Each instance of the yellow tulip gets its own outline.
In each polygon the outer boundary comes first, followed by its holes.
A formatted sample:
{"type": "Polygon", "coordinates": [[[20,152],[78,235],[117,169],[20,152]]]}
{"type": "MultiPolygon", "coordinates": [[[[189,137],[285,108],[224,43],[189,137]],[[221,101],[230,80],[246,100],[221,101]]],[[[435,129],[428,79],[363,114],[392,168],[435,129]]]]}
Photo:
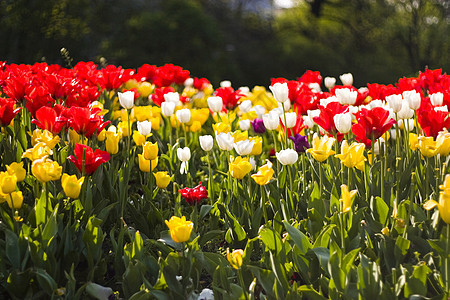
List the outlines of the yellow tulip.
{"type": "Polygon", "coordinates": [[[6,166],[7,170],[7,172],[11,175],[15,175],[17,179],[18,182],[20,182],[24,180],[26,176],[26,171],[23,167],[23,162],[18,162],[20,163],[14,162],[9,165],[6,166]]]}
{"type": "Polygon", "coordinates": [[[32,141],[32,146],[35,146],[37,143],[42,142],[47,145],[50,149],[52,149],[60,142],[60,138],[58,135],[54,136],[53,135],[50,131],[45,130],[35,129],[32,134],[31,143],[32,141]]]}
{"type": "Polygon", "coordinates": [[[417,134],[413,133],[409,133],[409,139],[410,145],[410,149],[414,151],[414,150],[418,149],[419,145],[419,142],[417,134]]]}
{"type": "Polygon", "coordinates": [[[255,180],[255,182],[260,185],[265,185],[269,183],[274,173],[274,171],[272,168],[272,164],[271,162],[267,160],[267,163],[259,168],[257,173],[250,176],[255,180]]]}
{"type": "Polygon", "coordinates": [[[120,133],[118,133],[111,131],[108,130],[106,133],[106,139],[105,143],[106,147],[106,151],[110,154],[114,154],[118,153],[119,149],[119,141],[121,140],[121,136],[120,133]]]}
{"type": "Polygon", "coordinates": [[[441,132],[440,132],[436,140],[437,153],[443,156],[448,156],[450,153],[450,133],[446,130],[441,132]]]}
{"type": "Polygon", "coordinates": [[[341,144],[341,154],[334,155],[341,160],[341,161],[346,167],[351,168],[355,167],[363,172],[364,169],[364,163],[367,159],[364,157],[364,153],[365,145],[362,143],[353,143],[349,146],[345,139],[341,144]]]}
{"type": "Polygon", "coordinates": [[[349,191],[347,185],[343,184],[342,186],[341,184],[341,196],[342,198],[338,200],[342,203],[342,212],[344,213],[350,211],[353,200],[357,192],[357,190],[355,190],[349,191]]]}
{"type": "MultiPolygon", "coordinates": [[[[120,133],[121,133],[123,137],[128,137],[129,131],[128,125],[128,121],[121,121],[123,122],[119,122],[117,127],[119,132],[120,133]]],[[[129,126],[132,126],[132,122],[131,125],[129,126]]]]}
{"type": "Polygon", "coordinates": [[[428,157],[432,157],[436,155],[437,154],[436,151],[437,150],[436,141],[434,141],[433,137],[429,137],[422,136],[418,137],[419,142],[418,144],[418,148],[423,156],[428,157]]]}
{"type": "Polygon", "coordinates": [[[335,141],[335,138],[326,136],[319,138],[317,134],[315,132],[312,143],[312,148],[308,149],[307,148],[307,153],[310,153],[316,161],[322,162],[326,160],[331,155],[335,154],[336,153],[332,150],[331,150],[335,141]]]}
{"type": "Polygon", "coordinates": [[[202,127],[202,125],[199,121],[195,121],[190,125],[192,126],[186,127],[186,131],[197,132],[201,131],[202,127]]]}
{"type": "Polygon", "coordinates": [[[3,194],[9,194],[16,190],[17,178],[14,174],[12,175],[7,172],[0,172],[0,189],[3,194]]]}
{"type": "Polygon", "coordinates": [[[133,131],[133,135],[132,137],[134,141],[137,146],[142,146],[146,141],[146,137],[139,133],[139,131],[135,131],[137,130],[133,131]]]}
{"type": "Polygon", "coordinates": [[[133,110],[134,110],[134,114],[136,118],[137,121],[141,122],[149,119],[152,115],[151,106],[135,106],[133,110]]]}
{"type": "Polygon", "coordinates": [[[84,141],[81,141],[81,137],[77,132],[72,129],[69,128],[68,132],[69,134],[69,138],[70,142],[74,145],[74,144],[78,143],[82,144],[87,145],[88,140],[85,136],[84,141]]]}
{"type": "Polygon", "coordinates": [[[191,118],[187,125],[191,125],[196,121],[200,123],[202,125],[206,122],[210,115],[210,112],[208,108],[204,108],[200,109],[191,109],[191,118]]]}
{"type": "Polygon", "coordinates": [[[14,191],[6,197],[6,201],[7,201],[9,207],[13,209],[19,209],[22,207],[23,201],[23,196],[21,191],[14,191]]]}
{"type": "Polygon", "coordinates": [[[446,174],[444,182],[443,185],[440,185],[439,188],[444,191],[440,191],[439,202],[437,202],[433,200],[428,200],[424,205],[425,210],[430,210],[437,206],[441,217],[445,223],[450,224],[450,175],[446,174]]]}
{"type": "Polygon", "coordinates": [[[61,177],[62,171],[62,167],[55,161],[53,161],[47,158],[48,157],[43,157],[43,158],[33,161],[32,168],[32,172],[35,177],[42,183],[45,183],[49,181],[57,180],[61,177]]]}
{"type": "Polygon", "coordinates": [[[148,82],[145,81],[143,82],[138,83],[137,88],[138,91],[141,96],[141,97],[146,98],[152,93],[154,89],[154,85],[153,85],[148,82]]]}
{"type": "Polygon", "coordinates": [[[163,189],[167,187],[171,180],[171,176],[168,175],[168,172],[162,171],[161,172],[153,173],[153,176],[154,174],[156,181],[156,185],[159,187],[157,188],[163,189]]]}
{"type": "Polygon", "coordinates": [[[97,139],[100,143],[101,142],[105,141],[106,137],[106,130],[104,129],[97,135],[97,139]]]}
{"type": "Polygon", "coordinates": [[[162,119],[160,115],[159,116],[153,117],[152,117],[148,120],[151,122],[152,126],[151,125],[152,129],[152,130],[156,131],[160,129],[162,119]]]}
{"type": "Polygon", "coordinates": [[[165,224],[168,226],[172,238],[174,242],[180,243],[188,241],[191,235],[194,225],[194,223],[186,220],[185,215],[180,218],[175,216],[172,216],[169,221],[165,220],[165,224]]]}
{"type": "Polygon", "coordinates": [[[158,149],[159,151],[158,144],[156,143],[146,142],[143,146],[143,155],[145,159],[150,160],[154,160],[158,155],[158,149]]]}
{"type": "Polygon", "coordinates": [[[43,142],[39,142],[33,146],[33,148],[28,149],[22,154],[22,158],[28,158],[33,161],[37,160],[52,154],[53,153],[51,149],[43,142]]]}
{"type": "Polygon", "coordinates": [[[245,131],[237,130],[233,132],[232,135],[234,138],[234,142],[237,143],[237,142],[249,139],[248,136],[248,131],[245,131]]]}
{"type": "Polygon", "coordinates": [[[228,248],[227,249],[227,259],[230,264],[233,268],[238,269],[242,266],[243,262],[243,257],[244,251],[241,249],[235,249],[231,254],[228,248]]]}
{"type": "Polygon", "coordinates": [[[79,178],[78,180],[76,175],[69,175],[65,173],[62,176],[61,180],[61,184],[65,193],[67,197],[74,199],[78,198],[84,181],[84,177],[79,178]]]}
{"type": "Polygon", "coordinates": [[[231,131],[231,127],[230,124],[222,122],[220,122],[212,125],[213,129],[214,130],[216,135],[220,134],[221,133],[227,133],[231,131]]]}
{"type": "Polygon", "coordinates": [[[251,155],[255,156],[256,155],[260,155],[262,152],[262,137],[258,136],[254,136],[256,137],[250,137],[249,139],[251,143],[252,139],[254,142],[253,148],[250,154],[251,155]]]}
{"type": "Polygon", "coordinates": [[[252,167],[252,166],[249,162],[249,158],[242,158],[241,156],[237,156],[232,162],[229,167],[232,176],[237,179],[242,179],[245,175],[251,171],[252,167]]]}
{"type": "Polygon", "coordinates": [[[139,169],[143,172],[148,172],[146,173],[153,171],[156,166],[157,166],[158,162],[158,157],[157,157],[153,160],[146,160],[142,154],[138,154],[139,165],[139,169]]]}

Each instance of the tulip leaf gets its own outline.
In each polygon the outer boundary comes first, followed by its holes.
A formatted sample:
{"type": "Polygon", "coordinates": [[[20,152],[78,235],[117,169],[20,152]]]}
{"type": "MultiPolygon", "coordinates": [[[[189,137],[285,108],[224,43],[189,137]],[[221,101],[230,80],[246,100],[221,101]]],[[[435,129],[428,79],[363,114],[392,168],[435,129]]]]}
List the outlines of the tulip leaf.
{"type": "Polygon", "coordinates": [[[211,210],[213,206],[211,205],[202,205],[200,209],[200,211],[199,215],[200,219],[203,219],[211,210]]]}
{"type": "Polygon", "coordinates": [[[280,237],[278,233],[276,233],[273,229],[266,226],[263,226],[259,231],[259,237],[270,251],[274,251],[278,255],[282,249],[282,242],[280,237]]]}
{"type": "Polygon", "coordinates": [[[322,247],[316,247],[310,250],[317,256],[317,257],[319,261],[320,265],[327,275],[328,276],[330,275],[328,269],[328,264],[330,257],[330,250],[326,248],[322,247]]]}
{"type": "Polygon", "coordinates": [[[8,259],[11,265],[16,269],[20,269],[20,252],[18,251],[19,247],[19,239],[17,235],[12,231],[8,229],[6,229],[5,231],[4,229],[5,235],[5,248],[6,256],[8,259]]]}
{"type": "Polygon", "coordinates": [[[427,295],[427,277],[432,271],[426,264],[422,264],[418,266],[414,266],[414,270],[409,278],[406,278],[405,293],[405,297],[409,298],[413,294],[423,295],[427,295]]]}
{"type": "Polygon", "coordinates": [[[301,252],[303,254],[305,254],[312,246],[310,242],[308,237],[299,230],[285,221],[283,221],[283,223],[290,237],[301,252]]]}
{"type": "Polygon", "coordinates": [[[408,251],[410,246],[410,242],[409,240],[402,237],[403,236],[398,236],[396,240],[394,251],[394,255],[398,263],[402,262],[408,251]]]}
{"type": "Polygon", "coordinates": [[[57,284],[56,282],[45,270],[41,269],[37,269],[33,271],[39,283],[39,285],[47,294],[51,296],[57,288],[57,284]]]}

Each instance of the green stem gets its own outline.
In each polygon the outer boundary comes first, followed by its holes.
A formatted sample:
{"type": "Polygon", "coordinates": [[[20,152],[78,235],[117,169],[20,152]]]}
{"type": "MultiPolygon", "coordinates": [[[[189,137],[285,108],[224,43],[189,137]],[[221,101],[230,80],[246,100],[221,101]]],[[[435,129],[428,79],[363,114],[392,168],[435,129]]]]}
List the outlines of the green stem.
{"type": "Polygon", "coordinates": [[[266,196],[265,192],[264,185],[260,185],[261,201],[261,205],[263,209],[263,213],[266,224],[268,222],[268,218],[266,206],[266,196]]]}
{"type": "Polygon", "coordinates": [[[447,294],[447,298],[449,296],[450,292],[450,272],[449,263],[448,258],[449,260],[450,246],[450,224],[447,224],[446,229],[446,250],[444,260],[445,266],[445,276],[446,274],[445,283],[445,293],[447,294]]]}
{"type": "Polygon", "coordinates": [[[242,270],[240,269],[237,270],[239,280],[246,300],[250,299],[249,298],[247,288],[245,285],[244,278],[243,280],[242,270]]]}
{"type": "Polygon", "coordinates": [[[213,189],[214,189],[212,173],[211,167],[210,156],[208,152],[207,156],[208,166],[209,175],[208,180],[208,192],[211,203],[212,205],[214,202],[214,198],[213,200],[214,194],[213,189]]]}

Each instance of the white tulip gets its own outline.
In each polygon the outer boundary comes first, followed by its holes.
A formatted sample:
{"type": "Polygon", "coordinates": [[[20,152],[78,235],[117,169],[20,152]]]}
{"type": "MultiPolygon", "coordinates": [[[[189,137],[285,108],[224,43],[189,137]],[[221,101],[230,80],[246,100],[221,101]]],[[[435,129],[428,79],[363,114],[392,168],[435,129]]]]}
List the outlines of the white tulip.
{"type": "Polygon", "coordinates": [[[210,135],[203,135],[205,136],[200,136],[199,139],[201,148],[205,151],[210,151],[212,149],[213,145],[213,137],[210,135]]]}
{"type": "Polygon", "coordinates": [[[134,104],[134,92],[132,91],[127,91],[123,93],[119,92],[118,91],[118,96],[120,104],[120,105],[126,109],[130,109],[133,108],[134,104]]]}
{"type": "Polygon", "coordinates": [[[192,78],[187,78],[184,82],[184,86],[187,87],[192,87],[194,83],[194,79],[192,78]]]}
{"type": "Polygon", "coordinates": [[[250,120],[246,119],[242,120],[239,121],[239,126],[242,131],[245,131],[250,129],[251,125],[251,124],[250,120]]]}
{"type": "Polygon", "coordinates": [[[247,100],[243,101],[239,106],[239,110],[240,109],[242,113],[246,113],[250,111],[252,108],[252,104],[251,100],[247,100]]]}
{"type": "Polygon", "coordinates": [[[212,96],[207,99],[207,102],[209,107],[212,112],[219,112],[222,110],[223,106],[223,101],[221,97],[219,96],[212,96]]]}
{"type": "Polygon", "coordinates": [[[191,152],[189,148],[187,147],[183,147],[185,148],[178,148],[177,151],[177,155],[178,159],[183,163],[181,163],[180,172],[182,174],[187,174],[188,166],[188,162],[191,157],[191,152]]]}
{"type": "Polygon", "coordinates": [[[222,81],[220,83],[220,87],[224,88],[229,87],[231,87],[232,86],[231,81],[227,80],[222,81]]]}
{"type": "Polygon", "coordinates": [[[295,112],[291,112],[289,113],[285,113],[285,118],[283,115],[280,116],[282,121],[283,125],[288,128],[291,128],[295,126],[297,121],[297,115],[295,112]],[[285,119],[286,117],[286,122],[285,124],[285,119]]]}
{"type": "Polygon", "coordinates": [[[245,95],[248,95],[250,92],[250,90],[248,86],[242,86],[244,87],[239,87],[239,89],[237,90],[241,91],[239,92],[245,95]]]}
{"type": "Polygon", "coordinates": [[[315,83],[309,83],[308,88],[312,90],[312,91],[318,93],[316,92],[321,92],[321,89],[319,84],[314,82],[315,83]]]}
{"type": "Polygon", "coordinates": [[[336,82],[336,78],[332,77],[325,77],[324,81],[325,87],[329,89],[330,90],[335,86],[336,82]]]}
{"type": "Polygon", "coordinates": [[[339,77],[341,81],[343,84],[344,85],[352,85],[353,83],[353,75],[350,73],[346,73],[339,76],[339,77]]]}
{"type": "Polygon", "coordinates": [[[152,124],[151,122],[146,120],[147,121],[139,122],[138,120],[137,125],[137,127],[140,134],[144,136],[148,136],[151,132],[152,128],[152,124]]]}
{"type": "Polygon", "coordinates": [[[109,126],[107,131],[115,133],[117,133],[117,129],[114,125],[110,125],[112,126],[109,126]]]}
{"type": "Polygon", "coordinates": [[[257,118],[261,119],[263,115],[264,115],[266,111],[265,107],[264,107],[260,105],[257,105],[253,106],[253,107],[251,111],[255,111],[256,115],[257,113],[257,118]]]}
{"type": "Polygon", "coordinates": [[[392,110],[394,113],[398,113],[401,110],[402,106],[403,99],[402,95],[396,94],[392,95],[386,96],[386,100],[389,106],[392,110]]]}
{"type": "Polygon", "coordinates": [[[282,103],[278,102],[279,106],[277,107],[282,110],[280,111],[283,111],[283,107],[284,107],[284,111],[289,111],[289,110],[291,107],[291,103],[290,101],[286,101],[282,103]]]}
{"type": "Polygon", "coordinates": [[[178,104],[180,98],[179,93],[175,92],[171,92],[164,94],[164,98],[166,102],[172,102],[176,104],[178,104]]]}
{"type": "Polygon", "coordinates": [[[440,92],[435,93],[430,95],[430,100],[434,107],[435,106],[442,106],[443,104],[443,94],[440,92]]]}
{"type": "Polygon", "coordinates": [[[236,151],[240,156],[244,156],[249,154],[252,152],[254,144],[254,140],[251,141],[247,139],[247,140],[238,141],[238,142],[234,144],[234,148],[236,151]]]}
{"type": "Polygon", "coordinates": [[[181,109],[176,112],[176,116],[179,121],[179,122],[184,123],[188,123],[190,121],[191,117],[191,113],[189,109],[181,109]]]}
{"type": "Polygon", "coordinates": [[[198,296],[197,300],[213,300],[215,299],[213,291],[210,289],[206,288],[201,291],[201,292],[198,296]]]}
{"type": "Polygon", "coordinates": [[[397,114],[398,119],[409,119],[413,117],[414,115],[414,110],[410,108],[410,107],[407,101],[402,101],[402,105],[401,109],[397,114]]]}
{"type": "Polygon", "coordinates": [[[370,109],[372,109],[376,107],[381,107],[386,109],[387,111],[388,109],[383,101],[379,99],[374,99],[376,100],[372,100],[368,105],[370,109]]]}
{"type": "Polygon", "coordinates": [[[410,133],[414,128],[414,119],[402,119],[398,120],[398,127],[401,129],[406,128],[410,133]],[[405,127],[406,125],[407,127],[407,128],[405,127]]]}
{"type": "Polygon", "coordinates": [[[352,124],[352,114],[350,113],[343,113],[341,114],[336,114],[333,118],[335,125],[336,129],[341,133],[347,133],[350,131],[352,124]]]}
{"type": "Polygon", "coordinates": [[[336,97],[341,104],[343,105],[347,105],[347,104],[351,105],[355,104],[355,103],[357,99],[358,93],[357,91],[353,91],[347,88],[341,88],[335,90],[336,97]]]}
{"type": "Polygon", "coordinates": [[[273,110],[268,113],[269,114],[264,114],[262,117],[263,123],[267,130],[274,130],[278,128],[279,124],[279,114],[273,110]]]}
{"type": "Polygon", "coordinates": [[[293,149],[284,149],[286,150],[282,150],[276,153],[276,156],[279,162],[284,165],[291,165],[295,163],[298,159],[298,153],[293,149]]]}
{"type": "Polygon", "coordinates": [[[227,133],[220,133],[220,134],[216,136],[216,140],[220,149],[223,150],[230,151],[233,149],[234,145],[234,137],[229,132],[227,133]]]}
{"type": "Polygon", "coordinates": [[[374,154],[376,155],[380,154],[380,146],[381,144],[381,148],[385,149],[384,148],[385,144],[385,140],[384,139],[380,137],[380,138],[375,141],[374,144],[374,154]]]}
{"type": "Polygon", "coordinates": [[[445,106],[440,106],[434,107],[435,112],[436,111],[439,111],[448,112],[448,108],[447,105],[443,105],[445,106]]]}
{"type": "Polygon", "coordinates": [[[279,82],[269,87],[274,97],[277,101],[282,103],[289,100],[289,89],[287,83],[279,83],[279,82]]]}
{"type": "Polygon", "coordinates": [[[175,108],[176,104],[173,102],[166,102],[166,101],[161,103],[161,110],[162,114],[166,117],[169,117],[173,115],[175,108]]]}
{"type": "Polygon", "coordinates": [[[421,101],[421,95],[414,90],[410,90],[412,91],[404,91],[402,94],[404,99],[407,100],[409,105],[411,109],[416,110],[420,107],[421,101]]]}
{"type": "Polygon", "coordinates": [[[331,96],[327,98],[324,98],[320,99],[320,105],[326,107],[329,103],[334,102],[339,102],[339,101],[336,96],[331,96]]]}

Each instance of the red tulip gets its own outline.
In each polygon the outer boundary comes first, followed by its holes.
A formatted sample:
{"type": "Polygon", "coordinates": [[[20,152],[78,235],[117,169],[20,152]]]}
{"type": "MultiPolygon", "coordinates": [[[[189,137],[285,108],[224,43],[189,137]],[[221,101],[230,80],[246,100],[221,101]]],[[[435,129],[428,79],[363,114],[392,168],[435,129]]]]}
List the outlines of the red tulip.
{"type": "Polygon", "coordinates": [[[179,66],[176,66],[172,64],[167,64],[158,68],[157,68],[155,76],[153,83],[158,87],[166,87],[175,84],[182,85],[185,81],[185,80],[189,78],[190,74],[189,70],[183,70],[183,68],[179,66]]]}
{"type": "Polygon", "coordinates": [[[7,126],[11,123],[11,121],[17,114],[22,108],[21,107],[14,109],[15,101],[14,101],[10,99],[0,98],[0,127],[7,126]]]}
{"type": "Polygon", "coordinates": [[[51,107],[47,107],[45,106],[38,109],[35,114],[35,118],[32,121],[32,123],[37,125],[39,128],[47,130],[51,132],[55,135],[59,134],[63,128],[67,123],[67,118],[63,117],[61,114],[63,107],[58,105],[56,109],[51,107]]]}
{"type": "Polygon", "coordinates": [[[322,106],[319,106],[320,112],[319,116],[313,118],[314,122],[324,129],[329,135],[334,136],[336,135],[339,142],[344,135],[337,130],[334,120],[334,115],[345,113],[348,109],[347,105],[342,106],[339,102],[329,102],[326,107],[322,106]]]}
{"type": "Polygon", "coordinates": [[[105,151],[98,149],[94,150],[88,146],[80,144],[76,144],[74,151],[75,156],[71,155],[67,158],[73,163],[74,163],[77,168],[80,172],[83,172],[83,164],[84,166],[84,174],[89,175],[93,174],[101,164],[107,162],[110,158],[110,154],[105,151]],[[85,155],[84,164],[83,161],[83,152],[85,152],[84,157],[85,155]]]}
{"type": "Polygon", "coordinates": [[[150,96],[153,103],[159,106],[161,106],[161,103],[165,101],[164,96],[166,94],[170,92],[175,92],[175,89],[172,87],[164,87],[160,88],[157,88],[155,89],[153,94],[150,96]]]}
{"type": "Polygon", "coordinates": [[[386,110],[380,107],[376,107],[370,110],[363,108],[356,114],[357,124],[352,125],[352,131],[355,135],[358,142],[364,143],[367,147],[371,147],[372,143],[372,139],[375,141],[380,137],[396,123],[396,122],[393,118],[389,118],[389,111],[386,110]]]}
{"type": "Polygon", "coordinates": [[[223,102],[224,108],[231,110],[235,108],[238,102],[241,97],[245,96],[246,95],[240,93],[240,90],[235,91],[232,87],[225,87],[221,88],[218,88],[214,93],[215,96],[218,96],[222,98],[223,102]]]}
{"type": "Polygon", "coordinates": [[[104,122],[103,116],[98,114],[101,110],[97,108],[77,107],[73,106],[68,111],[68,115],[71,117],[68,121],[73,130],[77,132],[79,135],[83,135],[88,138],[91,138],[95,133],[96,135],[99,133],[110,123],[110,121],[104,122]]]}
{"type": "Polygon", "coordinates": [[[199,183],[200,184],[193,188],[189,188],[185,187],[185,188],[179,190],[184,199],[191,205],[196,204],[201,202],[201,200],[207,198],[207,192],[206,187],[202,186],[200,181],[199,183]]]}
{"type": "Polygon", "coordinates": [[[124,83],[130,79],[135,72],[131,69],[123,69],[121,66],[117,67],[113,65],[109,65],[105,67],[107,68],[102,69],[99,75],[99,81],[102,87],[107,90],[116,90],[124,83]]]}
{"type": "Polygon", "coordinates": [[[431,136],[435,138],[438,136],[439,132],[446,128],[450,128],[450,118],[448,112],[442,111],[436,111],[431,103],[429,97],[424,98],[420,107],[417,111],[417,121],[421,127],[426,136],[431,136]]]}

